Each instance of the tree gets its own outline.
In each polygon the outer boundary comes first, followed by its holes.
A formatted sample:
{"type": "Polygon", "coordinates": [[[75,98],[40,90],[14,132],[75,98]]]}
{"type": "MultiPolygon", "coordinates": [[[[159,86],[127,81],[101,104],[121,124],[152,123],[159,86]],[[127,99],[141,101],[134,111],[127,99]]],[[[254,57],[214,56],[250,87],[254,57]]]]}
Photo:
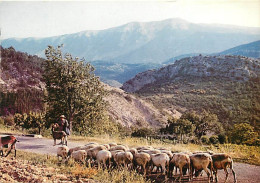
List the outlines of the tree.
{"type": "Polygon", "coordinates": [[[223,129],[222,125],[218,120],[218,119],[217,115],[203,111],[201,115],[196,114],[195,112],[187,113],[183,114],[181,117],[181,119],[185,119],[190,121],[195,127],[194,132],[195,136],[199,138],[199,139],[208,132],[212,132],[218,134],[223,131],[223,129]]]}
{"type": "Polygon", "coordinates": [[[257,145],[256,142],[257,144],[259,140],[258,138],[258,134],[254,131],[254,127],[247,123],[241,123],[239,124],[235,124],[233,130],[231,132],[231,139],[232,143],[241,144],[253,145],[257,145]]]}
{"type": "Polygon", "coordinates": [[[49,45],[45,52],[47,60],[44,63],[45,68],[44,77],[46,84],[47,96],[46,94],[45,100],[48,105],[46,118],[49,122],[49,124],[55,122],[60,115],[64,114],[69,122],[71,129],[82,132],[95,127],[103,118],[106,105],[103,98],[106,93],[98,77],[94,76],[94,67],[88,63],[86,63],[84,59],[74,58],[68,53],[64,55],[61,50],[62,45],[55,48],[49,45]]]}

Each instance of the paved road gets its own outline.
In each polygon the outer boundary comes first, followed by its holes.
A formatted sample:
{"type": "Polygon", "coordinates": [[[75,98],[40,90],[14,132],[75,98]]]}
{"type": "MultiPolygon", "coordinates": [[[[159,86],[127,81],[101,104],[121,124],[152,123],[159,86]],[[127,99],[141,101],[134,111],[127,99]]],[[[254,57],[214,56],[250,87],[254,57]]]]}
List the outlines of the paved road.
{"type": "MultiPolygon", "coordinates": [[[[53,140],[51,139],[41,138],[37,138],[21,136],[16,136],[17,138],[20,142],[17,143],[17,149],[20,149],[25,151],[37,153],[44,154],[56,155],[57,149],[60,145],[53,146],[53,140]]],[[[260,166],[251,165],[242,163],[234,163],[234,169],[237,175],[237,177],[238,183],[260,183],[260,166]]],[[[84,143],[68,141],[68,147],[70,148],[75,147],[80,145],[84,145],[84,143]]],[[[223,170],[222,170],[218,172],[219,176],[219,181],[220,183],[224,182],[225,175],[223,170]]],[[[227,183],[232,183],[233,181],[233,176],[231,172],[228,179],[227,183]]],[[[197,180],[193,181],[197,183],[202,182],[198,180],[197,180]]],[[[61,142],[57,139],[57,143],[61,142]]],[[[204,175],[205,177],[205,172],[204,175]]]]}
{"type": "MultiPolygon", "coordinates": [[[[53,146],[55,140],[43,138],[38,138],[22,136],[16,136],[19,142],[18,142],[16,146],[18,150],[19,149],[26,151],[43,154],[47,154],[56,155],[57,149],[60,145],[53,146]]],[[[68,147],[70,148],[75,147],[80,145],[84,145],[83,143],[75,142],[68,141],[68,147]]],[[[56,140],[57,145],[59,142],[60,144],[60,140],[56,140]]]]}

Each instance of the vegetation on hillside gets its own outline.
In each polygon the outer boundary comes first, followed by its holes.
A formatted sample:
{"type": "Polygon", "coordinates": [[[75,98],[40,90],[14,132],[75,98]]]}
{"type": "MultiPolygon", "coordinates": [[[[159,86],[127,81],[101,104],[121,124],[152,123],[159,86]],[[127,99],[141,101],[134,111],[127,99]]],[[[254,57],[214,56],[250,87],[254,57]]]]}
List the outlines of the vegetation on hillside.
{"type": "Polygon", "coordinates": [[[161,108],[176,109],[181,112],[192,111],[202,112],[204,109],[211,113],[216,114],[219,120],[223,125],[226,130],[228,130],[232,128],[234,124],[243,123],[250,123],[259,133],[260,125],[260,100],[259,102],[260,94],[260,79],[254,79],[244,82],[228,80],[229,79],[210,77],[187,77],[174,81],[161,81],[148,85],[137,92],[138,96],[152,102],[156,107],[161,108]]]}
{"type": "Polygon", "coordinates": [[[26,53],[15,51],[16,50],[12,47],[5,49],[0,46],[1,51],[0,74],[0,115],[4,116],[9,115],[13,115],[16,113],[28,113],[31,111],[42,111],[44,107],[43,101],[43,80],[42,75],[43,71],[42,64],[44,59],[40,58],[36,56],[29,55],[26,53]]]}

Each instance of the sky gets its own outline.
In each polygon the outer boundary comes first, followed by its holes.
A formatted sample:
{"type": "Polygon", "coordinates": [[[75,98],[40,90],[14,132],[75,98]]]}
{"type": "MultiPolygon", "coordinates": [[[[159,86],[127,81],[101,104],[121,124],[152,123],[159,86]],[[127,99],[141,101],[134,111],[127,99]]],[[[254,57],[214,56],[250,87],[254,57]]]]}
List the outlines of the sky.
{"type": "Polygon", "coordinates": [[[133,1],[121,0],[113,1],[109,0],[97,1],[6,1],[0,0],[0,17],[1,39],[15,37],[19,38],[34,37],[46,37],[74,33],[86,30],[101,30],[121,25],[135,21],[141,22],[158,21],[171,18],[181,18],[193,23],[222,24],[236,25],[250,27],[260,27],[260,0],[155,0],[133,1]]]}

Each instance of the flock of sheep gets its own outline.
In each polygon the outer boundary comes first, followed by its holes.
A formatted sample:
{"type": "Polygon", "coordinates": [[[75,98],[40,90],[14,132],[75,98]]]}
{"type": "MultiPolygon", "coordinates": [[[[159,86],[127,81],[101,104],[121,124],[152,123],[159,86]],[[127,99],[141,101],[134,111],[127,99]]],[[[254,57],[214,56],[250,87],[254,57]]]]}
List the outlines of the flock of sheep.
{"type": "Polygon", "coordinates": [[[197,152],[193,153],[189,152],[173,152],[165,148],[160,148],[156,149],[150,146],[146,147],[129,148],[125,145],[119,145],[115,143],[112,143],[100,145],[94,141],[83,146],[74,147],[69,149],[67,146],[60,146],[57,150],[57,156],[67,161],[69,157],[72,158],[76,161],[82,162],[83,164],[87,163],[91,166],[97,165],[101,167],[110,169],[111,168],[123,166],[141,171],[145,177],[146,173],[151,173],[156,170],[156,172],[160,171],[166,177],[172,177],[175,168],[175,173],[177,176],[177,169],[179,169],[179,182],[188,171],[188,179],[193,181],[193,173],[196,177],[201,174],[203,169],[207,174],[208,178],[208,182],[213,181],[213,174],[214,172],[216,182],[218,182],[217,171],[218,170],[223,168],[226,174],[225,182],[227,181],[228,175],[228,167],[231,169],[234,177],[234,182],[237,182],[235,173],[233,169],[233,160],[228,154],[224,153],[197,152]]]}

